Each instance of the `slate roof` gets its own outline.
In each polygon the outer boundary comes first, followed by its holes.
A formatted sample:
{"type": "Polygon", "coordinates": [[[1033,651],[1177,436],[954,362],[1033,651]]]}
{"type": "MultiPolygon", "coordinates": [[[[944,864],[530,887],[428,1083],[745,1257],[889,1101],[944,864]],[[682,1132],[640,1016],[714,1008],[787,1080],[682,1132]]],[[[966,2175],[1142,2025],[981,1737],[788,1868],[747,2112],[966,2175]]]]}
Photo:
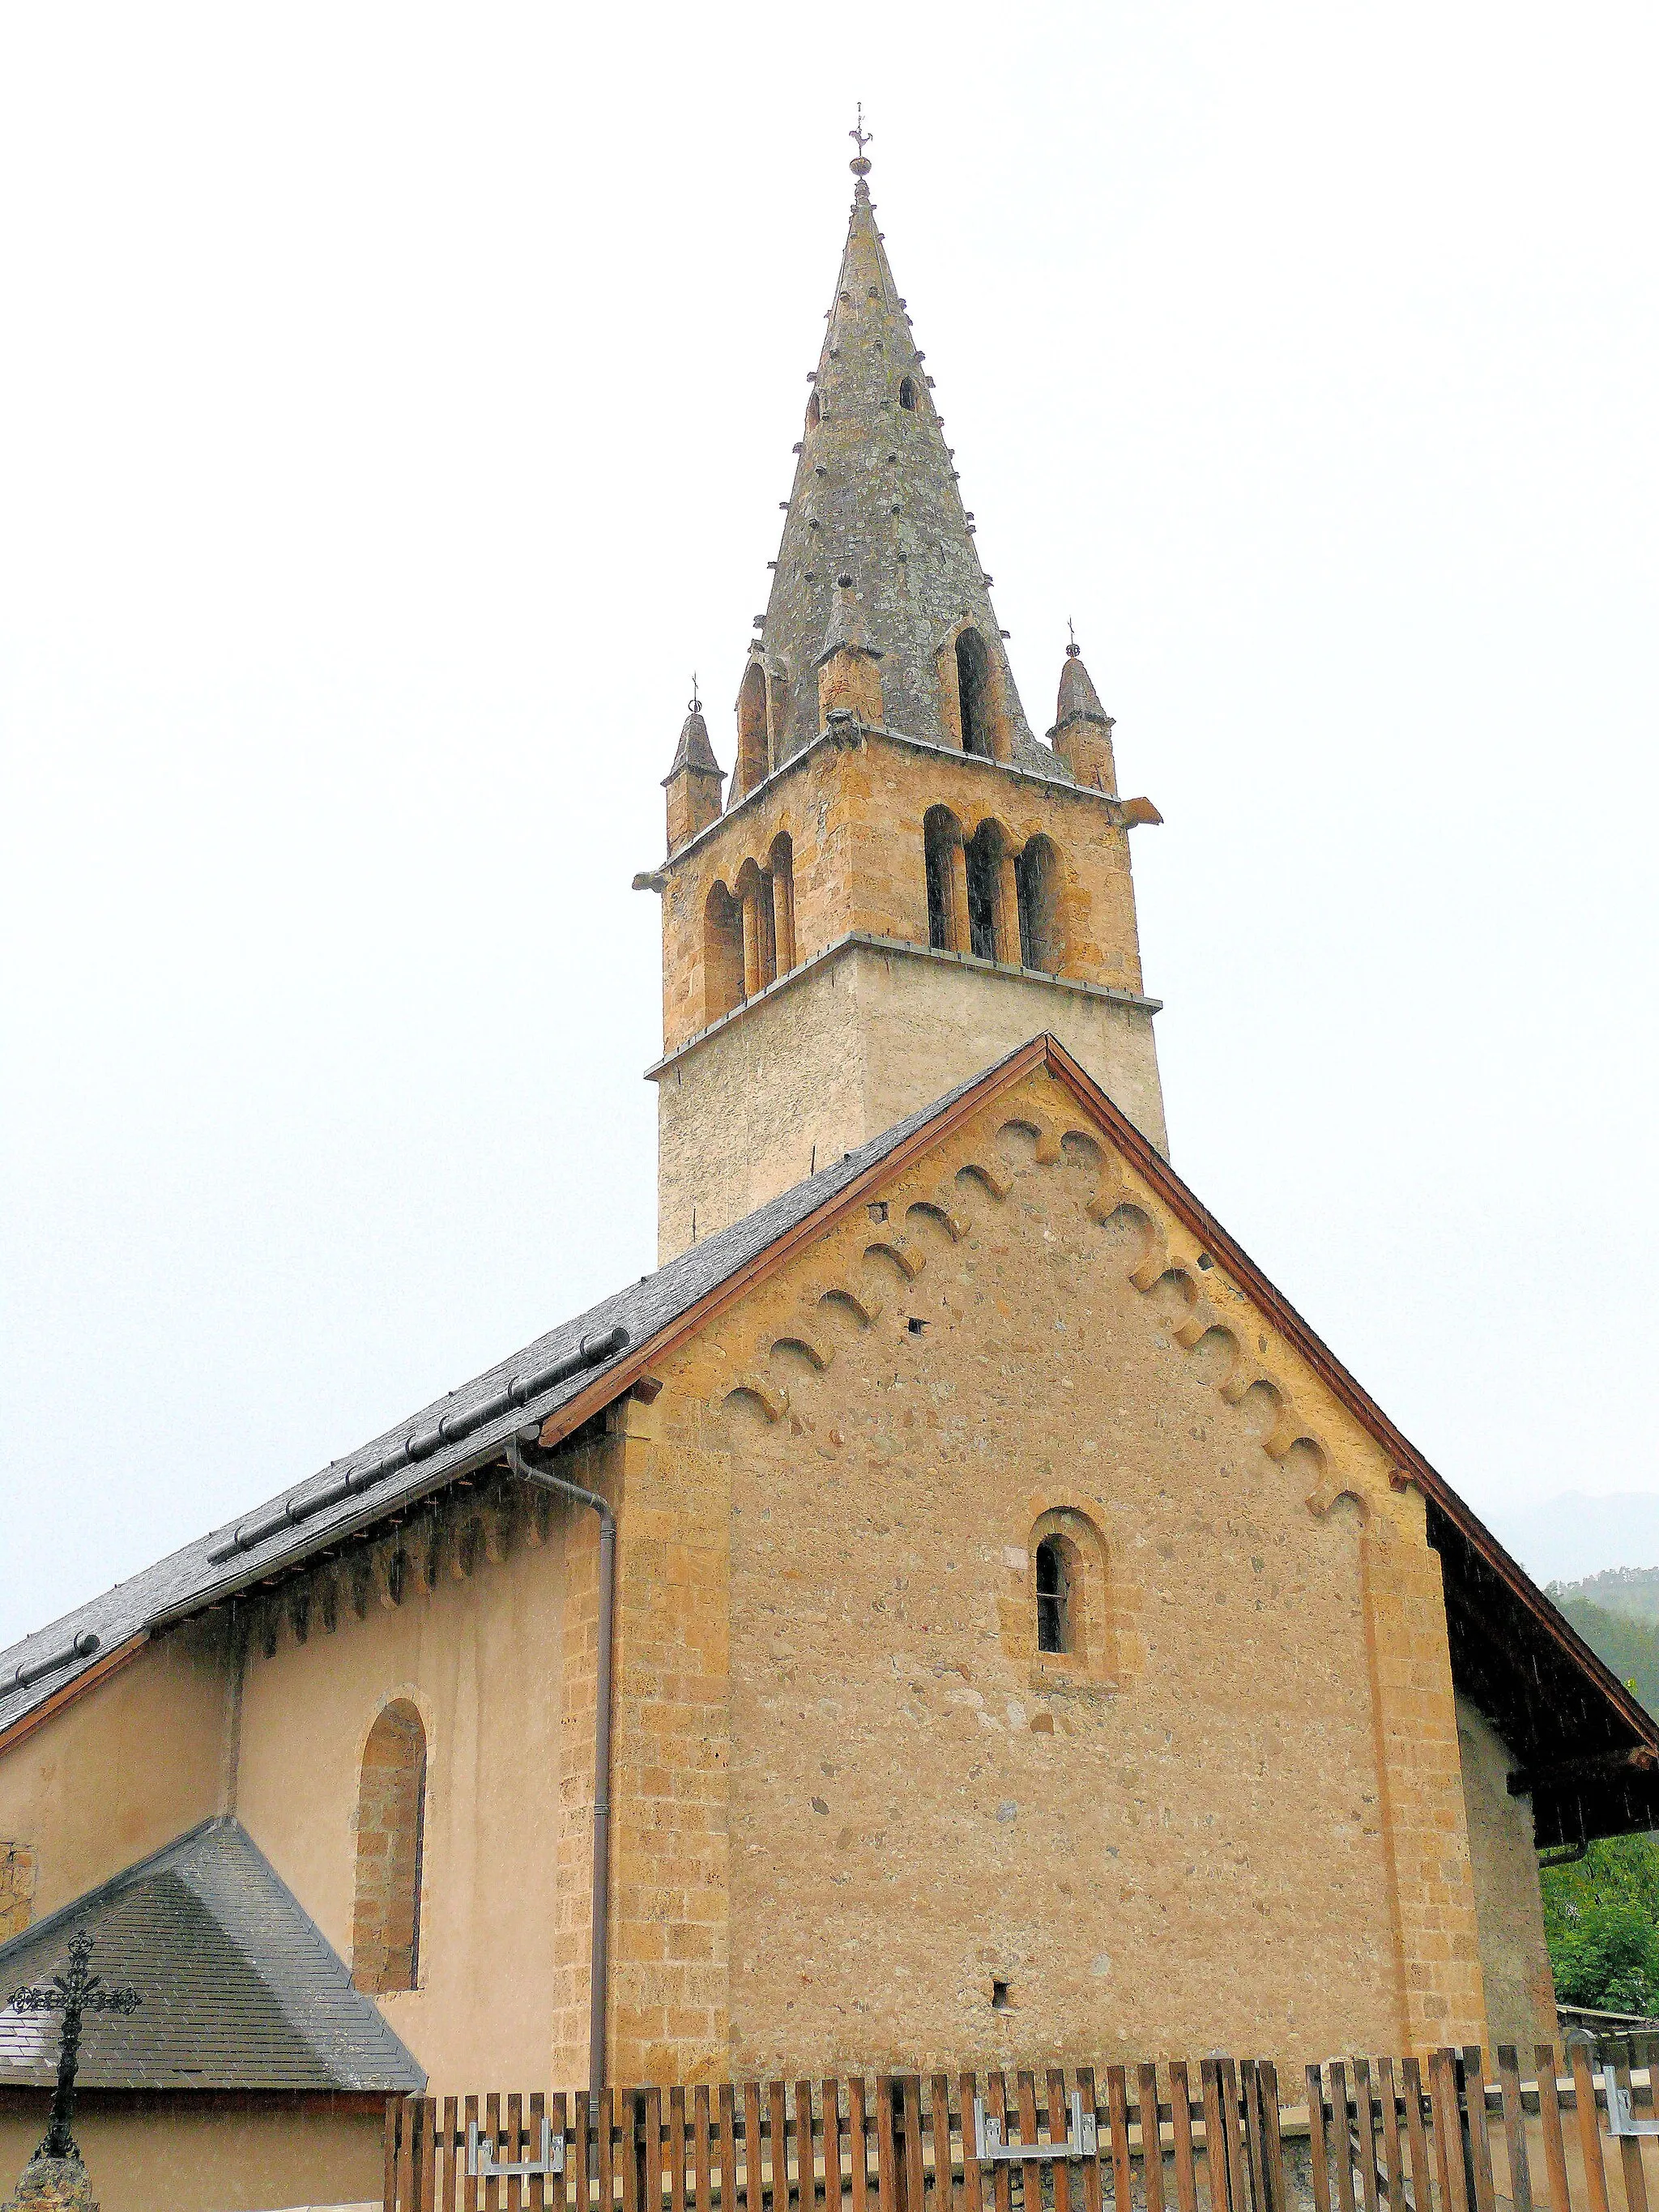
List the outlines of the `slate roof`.
{"type": "MultiPolygon", "coordinates": [[[[132,2014],[87,2013],[78,2079],[81,2088],[305,2090],[404,2094],[423,2092],[427,2076],[370,1999],[353,1988],[344,1964],[234,1818],[209,1820],[0,1948],[0,1991],[46,1982],[67,1969],[69,1937],[83,1927],[94,1940],[90,1966],[110,1984],[135,1985],[143,2002],[132,2014]]],[[[0,2010],[0,2084],[50,2087],[54,2081],[60,2014],[18,2014],[0,2010]]]]}
{"type": "Polygon", "coordinates": [[[560,1435],[598,1408],[628,1389],[647,1367],[645,1347],[720,1293],[803,1225],[887,1163],[932,1141],[932,1131],[1028,1073],[1042,1067],[1072,1093],[1335,1395],[1393,1457],[1396,1480],[1421,1492],[1444,1573],[1455,1680],[1475,1697],[1526,1770],[1540,1846],[1659,1826],[1659,1723],[1638,1703],[1490,1532],[1151,1145],[1051,1036],[1037,1036],[864,1146],[559,1328],[247,1518],[268,1531],[245,1552],[216,1560],[228,1530],[200,1540],[0,1654],[0,1740],[148,1630],[187,1616],[352,1534],[500,1454],[514,1431],[571,1408],[560,1435]],[[28,1684],[15,1677],[78,1638],[99,1638],[100,1650],[28,1684]],[[570,1371],[511,1399],[507,1387],[563,1362],[570,1371]],[[343,1474],[376,1478],[358,1494],[339,1494],[343,1474]],[[321,1494],[333,1500],[314,1514],[303,1510],[321,1494]],[[586,1340],[597,1353],[586,1365],[578,1358],[586,1340]],[[275,1510],[294,1503],[296,1521],[275,1510]]]}
{"type": "Polygon", "coordinates": [[[859,642],[880,652],[884,721],[890,729],[924,741],[943,741],[936,671],[938,653],[964,617],[971,622],[1001,678],[1012,764],[1065,784],[1075,781],[1064,760],[1033,736],[1024,711],[954,463],[904,300],[898,293],[866,183],[860,173],[824,332],[764,616],[751,652],[790,699],[778,766],[811,743],[822,727],[816,663],[845,623],[856,620],[859,642]],[[911,404],[900,404],[901,379],[909,383],[911,404]]]}
{"type": "Polygon", "coordinates": [[[494,1456],[519,1428],[545,1419],[628,1358],[630,1351],[659,1332],[994,1071],[985,1071],[836,1163],[624,1289],[536,1339],[530,1345],[331,1466],[292,1486],[243,1519],[247,1526],[273,1516],[291,1499],[300,1504],[350,1474],[371,1468],[411,1438],[430,1438],[444,1419],[465,1432],[363,1491],[276,1532],[234,1559],[216,1562],[209,1556],[237,1524],[215,1530],[0,1652],[0,1736],[151,1626],[208,1603],[435,1488],[466,1465],[494,1456]],[[468,1418],[501,1396],[514,1377],[532,1375],[577,1353],[581,1345],[620,1328],[628,1340],[608,1357],[468,1430],[468,1418]],[[98,1638],[98,1650],[25,1686],[15,1683],[16,1673],[89,1636],[98,1638]]]}

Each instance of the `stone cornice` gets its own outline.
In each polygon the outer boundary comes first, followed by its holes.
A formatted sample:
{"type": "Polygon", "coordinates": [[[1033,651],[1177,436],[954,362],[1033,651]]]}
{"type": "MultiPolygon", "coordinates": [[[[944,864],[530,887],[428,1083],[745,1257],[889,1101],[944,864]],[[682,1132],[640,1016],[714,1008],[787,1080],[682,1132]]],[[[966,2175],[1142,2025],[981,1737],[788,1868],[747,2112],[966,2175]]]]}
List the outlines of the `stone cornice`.
{"type": "Polygon", "coordinates": [[[654,876],[665,878],[725,828],[774,791],[797,769],[826,746],[839,750],[872,739],[884,740],[902,749],[990,773],[1120,811],[1126,803],[1062,775],[1049,775],[1013,762],[1000,762],[878,725],[859,724],[852,734],[827,726],[717,818],[688,840],[654,870],[642,872],[638,883],[645,887],[654,876]]]}
{"type": "Polygon", "coordinates": [[[654,1081],[699,1047],[814,972],[850,951],[860,949],[935,962],[1112,1003],[1150,1015],[1161,1011],[1164,1002],[1133,993],[1031,969],[985,960],[969,953],[951,951],[866,932],[853,931],[843,934],[777,978],[759,992],[662,1056],[644,1072],[645,1079],[654,1081]]]}

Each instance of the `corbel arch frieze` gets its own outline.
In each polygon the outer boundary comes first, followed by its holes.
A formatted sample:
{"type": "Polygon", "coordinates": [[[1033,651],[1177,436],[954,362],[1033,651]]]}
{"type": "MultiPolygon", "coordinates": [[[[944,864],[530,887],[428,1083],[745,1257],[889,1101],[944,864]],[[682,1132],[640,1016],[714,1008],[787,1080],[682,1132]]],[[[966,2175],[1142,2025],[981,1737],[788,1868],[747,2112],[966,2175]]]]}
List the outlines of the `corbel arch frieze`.
{"type": "MultiPolygon", "coordinates": [[[[1333,1443],[1326,1425],[1305,1406],[1279,1358],[1245,1349],[1247,1337],[1262,1335],[1246,1299],[1221,1275],[1186,1224],[1171,1220],[1162,1203],[1096,1130],[1073,1126],[1037,1102],[1021,1099],[1018,1113],[967,1129],[947,1152],[937,1180],[908,1199],[902,1192],[888,1199],[887,1234],[870,1237],[861,1218],[845,1252],[862,1265],[844,1273],[819,1273],[796,1290],[792,1318],[780,1317],[750,1339],[745,1370],[736,1382],[722,1382],[708,1401],[718,1409],[746,1395],[775,1425],[789,1410],[789,1389],[768,1372],[769,1361],[781,1353],[799,1364],[805,1381],[828,1367],[838,1346],[827,1325],[831,1314],[846,1315],[854,1329],[840,1338],[849,1358],[856,1355],[858,1339],[882,1317],[885,1303],[871,1289],[872,1264],[886,1271],[900,1290],[921,1274],[928,1260],[918,1233],[960,1244],[975,1226],[971,1201],[1003,1202],[1022,1174],[1060,1164],[1093,1167],[1093,1184],[1080,1204],[1085,1218],[1099,1227],[1130,1216],[1141,1232],[1124,1273],[1142,1297],[1160,1291],[1170,1304],[1170,1340],[1186,1357],[1199,1355],[1198,1374],[1230,1407],[1241,1408],[1254,1393],[1262,1409],[1258,1443],[1269,1459],[1302,1475],[1309,1513],[1322,1520],[1345,1492],[1352,1496],[1366,1524],[1381,1527],[1375,1487],[1333,1443]]],[[[1079,1498],[1074,1510],[1097,1514],[1099,1505],[1079,1498]]]]}

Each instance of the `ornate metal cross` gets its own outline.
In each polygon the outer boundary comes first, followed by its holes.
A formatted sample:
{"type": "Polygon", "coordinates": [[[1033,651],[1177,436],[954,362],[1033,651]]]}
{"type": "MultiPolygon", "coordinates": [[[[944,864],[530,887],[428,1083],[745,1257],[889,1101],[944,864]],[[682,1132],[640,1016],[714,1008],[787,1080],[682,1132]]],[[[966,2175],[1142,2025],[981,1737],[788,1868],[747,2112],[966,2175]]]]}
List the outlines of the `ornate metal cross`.
{"type": "Polygon", "coordinates": [[[81,2160],[71,2131],[83,2013],[108,2010],[128,2015],[143,2002],[138,1991],[129,1986],[109,1988],[100,1976],[88,1971],[94,1941],[83,1929],[73,1935],[69,1943],[70,1966],[66,1973],[54,1976],[50,1985],[20,1988],[12,1993],[9,2006],[21,2014],[60,2011],[64,2014],[55,2090],[48,2130],[36,2156],[81,2160]]]}

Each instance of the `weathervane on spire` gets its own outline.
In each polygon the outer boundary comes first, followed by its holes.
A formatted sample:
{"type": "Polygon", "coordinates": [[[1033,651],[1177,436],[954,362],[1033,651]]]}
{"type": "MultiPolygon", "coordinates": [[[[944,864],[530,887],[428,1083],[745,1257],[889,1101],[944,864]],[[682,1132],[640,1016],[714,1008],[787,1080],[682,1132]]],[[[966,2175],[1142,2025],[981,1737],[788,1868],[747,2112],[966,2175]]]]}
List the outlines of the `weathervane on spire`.
{"type": "Polygon", "coordinates": [[[1068,658],[1079,656],[1080,650],[1077,643],[1073,622],[1069,617],[1067,625],[1069,641],[1066,651],[1068,658]]]}
{"type": "Polygon", "coordinates": [[[862,177],[869,173],[872,165],[863,151],[866,144],[871,143],[873,135],[864,129],[861,99],[857,105],[857,126],[848,134],[857,143],[858,154],[849,166],[854,176],[862,177]]]}
{"type": "Polygon", "coordinates": [[[699,694],[697,675],[694,672],[692,680],[693,687],[692,695],[689,703],[689,712],[694,714],[701,713],[701,702],[699,694]]]}

